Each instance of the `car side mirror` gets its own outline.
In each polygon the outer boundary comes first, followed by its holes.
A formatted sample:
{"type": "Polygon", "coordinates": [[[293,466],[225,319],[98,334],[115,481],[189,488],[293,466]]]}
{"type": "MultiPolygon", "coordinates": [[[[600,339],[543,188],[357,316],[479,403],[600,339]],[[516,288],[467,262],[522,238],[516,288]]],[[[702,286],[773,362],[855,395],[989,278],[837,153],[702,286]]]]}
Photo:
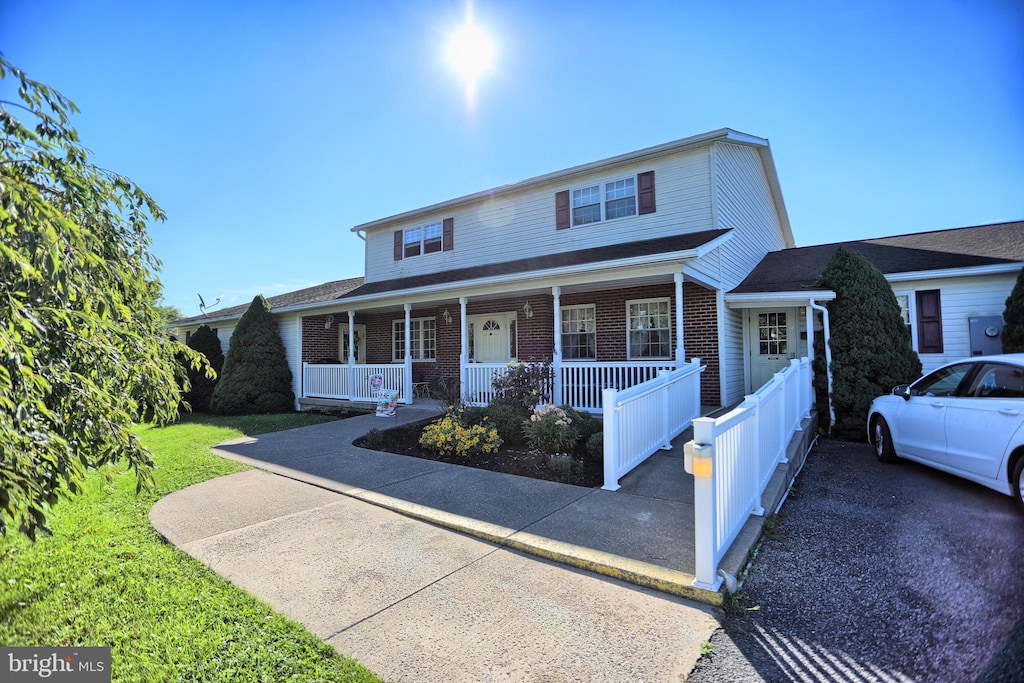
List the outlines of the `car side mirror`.
{"type": "Polygon", "coordinates": [[[909,385],[899,385],[894,387],[891,394],[902,397],[904,400],[908,400],[911,396],[909,385]]]}

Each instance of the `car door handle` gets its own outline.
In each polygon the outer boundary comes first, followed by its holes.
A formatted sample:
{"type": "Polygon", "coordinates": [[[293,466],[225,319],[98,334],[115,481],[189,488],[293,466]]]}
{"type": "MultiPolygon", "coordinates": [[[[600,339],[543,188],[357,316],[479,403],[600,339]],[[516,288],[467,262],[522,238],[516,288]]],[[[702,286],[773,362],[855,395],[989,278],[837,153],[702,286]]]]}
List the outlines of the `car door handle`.
{"type": "Polygon", "coordinates": [[[930,403],[932,404],[930,405],[937,408],[945,407],[947,405],[943,402],[936,402],[938,401],[930,403]]]}
{"type": "Polygon", "coordinates": [[[1017,409],[1013,409],[1005,408],[1003,409],[999,409],[999,413],[1003,415],[1012,416],[1016,416],[1020,414],[1020,411],[1017,409]]]}

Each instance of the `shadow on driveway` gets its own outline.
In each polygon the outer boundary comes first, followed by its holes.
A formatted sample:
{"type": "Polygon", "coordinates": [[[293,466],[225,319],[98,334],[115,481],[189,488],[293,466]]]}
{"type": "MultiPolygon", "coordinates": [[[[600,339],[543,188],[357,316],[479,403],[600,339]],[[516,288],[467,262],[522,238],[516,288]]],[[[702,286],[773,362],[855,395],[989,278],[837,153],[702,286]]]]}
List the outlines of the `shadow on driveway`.
{"type": "Polygon", "coordinates": [[[766,537],[724,629],[712,637],[713,652],[702,659],[689,681],[1023,681],[1024,677],[1024,520],[1009,497],[909,461],[889,466],[876,461],[869,445],[823,440],[811,455],[779,517],[766,528],[766,537]]]}

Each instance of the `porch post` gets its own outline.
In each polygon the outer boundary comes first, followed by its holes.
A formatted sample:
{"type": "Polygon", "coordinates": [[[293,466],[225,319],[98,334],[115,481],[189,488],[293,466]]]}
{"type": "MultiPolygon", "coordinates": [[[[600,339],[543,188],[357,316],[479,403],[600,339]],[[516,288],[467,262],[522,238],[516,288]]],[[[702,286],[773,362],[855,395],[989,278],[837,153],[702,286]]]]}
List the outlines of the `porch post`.
{"type": "Polygon", "coordinates": [[[411,340],[411,304],[404,304],[405,318],[404,322],[405,326],[405,359],[403,371],[403,393],[406,394],[403,402],[408,403],[412,403],[412,357],[411,353],[412,349],[411,340]]]}
{"type": "Polygon", "coordinates": [[[469,349],[468,344],[467,297],[459,297],[460,311],[460,351],[459,362],[460,366],[459,373],[460,391],[463,396],[467,396],[468,388],[466,385],[469,359],[468,353],[469,349]]]}
{"type": "Polygon", "coordinates": [[[684,327],[683,322],[684,307],[683,302],[683,275],[681,271],[673,275],[675,290],[676,337],[676,350],[675,355],[676,369],[679,369],[685,361],[684,327]]]}
{"type": "Polygon", "coordinates": [[[350,399],[354,396],[354,389],[356,385],[355,368],[356,356],[355,358],[354,335],[354,322],[355,310],[348,310],[348,322],[349,352],[347,361],[348,367],[348,389],[347,393],[350,399]]]}
{"type": "Polygon", "coordinates": [[[814,320],[812,307],[808,304],[805,309],[805,322],[807,334],[807,357],[813,361],[814,357],[814,329],[813,320],[814,320]]]}
{"type": "Polygon", "coordinates": [[[564,403],[561,371],[562,347],[560,329],[560,287],[552,286],[553,306],[553,333],[554,337],[553,349],[552,368],[554,383],[551,400],[556,405],[561,405],[564,403]]]}

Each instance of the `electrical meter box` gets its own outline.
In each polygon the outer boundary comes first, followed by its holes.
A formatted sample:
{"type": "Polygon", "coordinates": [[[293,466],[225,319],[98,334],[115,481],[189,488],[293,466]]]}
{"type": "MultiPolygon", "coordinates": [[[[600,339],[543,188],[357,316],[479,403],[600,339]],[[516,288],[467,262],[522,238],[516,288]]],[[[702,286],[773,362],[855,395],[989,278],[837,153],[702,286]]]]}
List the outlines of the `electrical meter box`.
{"type": "Polygon", "coordinates": [[[985,316],[969,317],[969,331],[971,355],[976,356],[1002,354],[1002,348],[1001,335],[1003,327],[1003,318],[999,315],[994,316],[985,316]]]}

